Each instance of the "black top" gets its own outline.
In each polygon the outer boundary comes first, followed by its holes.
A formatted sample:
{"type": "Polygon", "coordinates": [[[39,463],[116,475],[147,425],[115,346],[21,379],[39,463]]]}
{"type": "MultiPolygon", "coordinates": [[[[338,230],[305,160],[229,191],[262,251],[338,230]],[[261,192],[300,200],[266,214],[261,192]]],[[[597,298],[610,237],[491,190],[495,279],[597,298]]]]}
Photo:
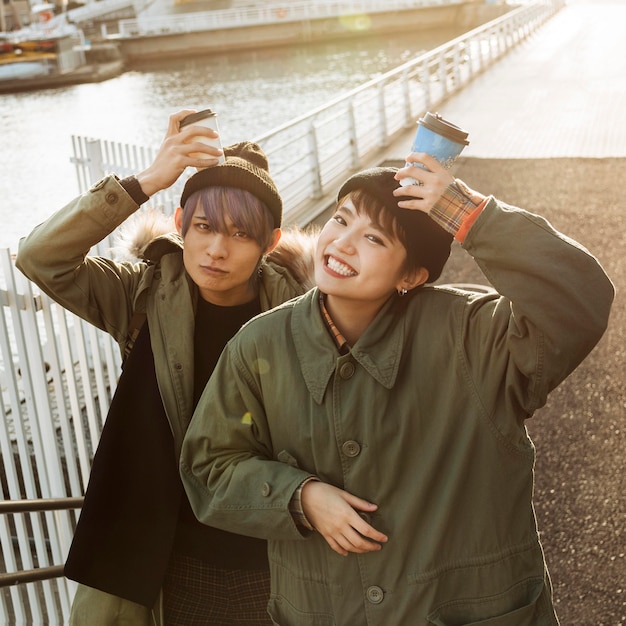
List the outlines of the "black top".
{"type": "Polygon", "coordinates": [[[212,373],[223,350],[227,343],[244,324],[262,311],[258,297],[252,301],[241,305],[224,307],[212,304],[200,298],[197,305],[195,321],[194,342],[194,408],[197,403],[209,378],[212,373]]]}
{"type": "MultiPolygon", "coordinates": [[[[223,569],[268,569],[267,546],[266,541],[231,533],[207,526],[198,521],[192,511],[187,498],[181,500],[180,513],[175,542],[175,550],[180,553],[202,559],[215,567],[223,569]]],[[[240,306],[224,307],[215,305],[200,299],[197,306],[194,341],[194,406],[196,405],[212,372],[227,342],[245,322],[261,312],[259,298],[240,306]]]]}

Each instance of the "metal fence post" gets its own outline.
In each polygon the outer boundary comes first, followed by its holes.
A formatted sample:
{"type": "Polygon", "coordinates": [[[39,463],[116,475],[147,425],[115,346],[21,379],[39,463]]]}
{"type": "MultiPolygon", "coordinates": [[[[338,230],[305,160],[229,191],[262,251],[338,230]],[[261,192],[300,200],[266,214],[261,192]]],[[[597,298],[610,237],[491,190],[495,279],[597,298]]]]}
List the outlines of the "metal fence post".
{"type": "Polygon", "coordinates": [[[355,116],[354,105],[354,101],[350,100],[348,108],[348,134],[349,138],[352,167],[356,170],[361,164],[359,155],[357,133],[355,116]]]}
{"type": "Polygon", "coordinates": [[[321,176],[321,171],[319,150],[316,132],[315,123],[311,120],[307,134],[307,141],[309,148],[312,178],[311,178],[313,187],[311,191],[313,197],[317,198],[321,197],[323,192],[321,176]]]}
{"type": "Polygon", "coordinates": [[[446,60],[446,54],[443,50],[438,57],[438,73],[440,86],[441,90],[440,97],[444,97],[449,93],[446,60]]]}
{"type": "Polygon", "coordinates": [[[106,173],[104,167],[102,154],[101,141],[98,139],[88,139],[86,142],[86,148],[88,160],[87,165],[89,173],[90,183],[92,184],[104,177],[106,173]]]}
{"type": "Polygon", "coordinates": [[[462,83],[461,67],[461,63],[460,48],[461,44],[459,43],[454,46],[453,59],[453,64],[454,90],[459,89],[462,83]]]}
{"type": "Polygon", "coordinates": [[[424,91],[424,109],[429,110],[431,106],[431,86],[429,65],[428,59],[424,59],[421,64],[420,78],[424,91]]]}
{"type": "Polygon", "coordinates": [[[401,82],[402,80],[402,89],[404,105],[404,116],[405,120],[404,125],[407,129],[411,126],[413,121],[411,103],[411,96],[410,94],[408,70],[405,70],[402,75],[401,82]]]}
{"type": "Polygon", "coordinates": [[[379,123],[378,125],[380,133],[380,146],[384,147],[388,145],[389,141],[387,126],[387,122],[385,100],[385,84],[382,80],[378,86],[378,113],[379,123]]]}

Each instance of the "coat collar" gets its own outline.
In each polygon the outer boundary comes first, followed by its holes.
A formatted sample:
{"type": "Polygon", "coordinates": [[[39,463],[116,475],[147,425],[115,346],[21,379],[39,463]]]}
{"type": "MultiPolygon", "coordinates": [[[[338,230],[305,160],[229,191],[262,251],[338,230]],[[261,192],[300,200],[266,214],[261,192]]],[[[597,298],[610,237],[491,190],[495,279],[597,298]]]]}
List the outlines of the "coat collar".
{"type": "Polygon", "coordinates": [[[291,326],[292,334],[302,373],[310,394],[319,405],[322,401],[325,391],[335,370],[346,361],[358,362],[375,380],[388,389],[392,388],[396,380],[402,355],[402,349],[405,339],[405,316],[403,315],[404,303],[400,304],[394,295],[386,303],[363,335],[345,356],[341,356],[324,322],[319,305],[319,291],[316,287],[294,304],[291,326]]]}

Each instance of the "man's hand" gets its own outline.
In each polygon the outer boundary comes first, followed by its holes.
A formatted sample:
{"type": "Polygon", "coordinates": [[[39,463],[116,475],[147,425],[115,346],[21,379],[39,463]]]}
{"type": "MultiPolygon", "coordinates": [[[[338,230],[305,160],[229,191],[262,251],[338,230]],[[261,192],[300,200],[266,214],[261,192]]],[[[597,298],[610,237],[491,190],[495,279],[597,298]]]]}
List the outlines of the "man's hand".
{"type": "Polygon", "coordinates": [[[180,131],[180,122],[188,115],[197,111],[189,109],[190,110],[182,110],[170,115],[168,127],[165,137],[151,165],[136,176],[144,193],[149,196],[170,186],[174,183],[188,166],[197,167],[209,167],[217,164],[222,152],[218,149],[193,140],[195,137],[203,135],[209,138],[216,138],[219,134],[211,129],[191,124],[180,131]],[[189,155],[199,153],[213,153],[215,158],[197,158],[189,155]]]}

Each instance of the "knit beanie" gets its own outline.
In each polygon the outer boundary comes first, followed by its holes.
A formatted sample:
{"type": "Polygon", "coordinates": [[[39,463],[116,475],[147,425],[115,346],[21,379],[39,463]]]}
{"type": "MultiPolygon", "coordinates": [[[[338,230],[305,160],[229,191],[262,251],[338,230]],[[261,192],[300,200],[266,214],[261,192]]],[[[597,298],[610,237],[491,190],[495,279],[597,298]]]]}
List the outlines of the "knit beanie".
{"type": "Polygon", "coordinates": [[[274,182],[269,173],[269,167],[267,157],[260,146],[252,142],[240,142],[223,148],[226,162],[203,169],[191,176],[186,183],[179,203],[183,208],[186,202],[193,193],[207,187],[217,186],[238,188],[250,192],[267,206],[273,218],[275,228],[280,227],[282,218],[282,199],[274,182]]]}
{"type": "Polygon", "coordinates": [[[415,260],[417,264],[428,269],[429,277],[426,282],[433,282],[439,277],[450,254],[453,236],[438,225],[424,211],[405,209],[398,207],[398,201],[405,199],[413,199],[409,196],[394,196],[392,192],[400,186],[394,176],[398,169],[391,167],[376,167],[358,173],[349,178],[342,186],[338,194],[338,201],[353,190],[362,190],[368,194],[395,217],[400,228],[406,235],[407,252],[410,258],[415,260]]]}

